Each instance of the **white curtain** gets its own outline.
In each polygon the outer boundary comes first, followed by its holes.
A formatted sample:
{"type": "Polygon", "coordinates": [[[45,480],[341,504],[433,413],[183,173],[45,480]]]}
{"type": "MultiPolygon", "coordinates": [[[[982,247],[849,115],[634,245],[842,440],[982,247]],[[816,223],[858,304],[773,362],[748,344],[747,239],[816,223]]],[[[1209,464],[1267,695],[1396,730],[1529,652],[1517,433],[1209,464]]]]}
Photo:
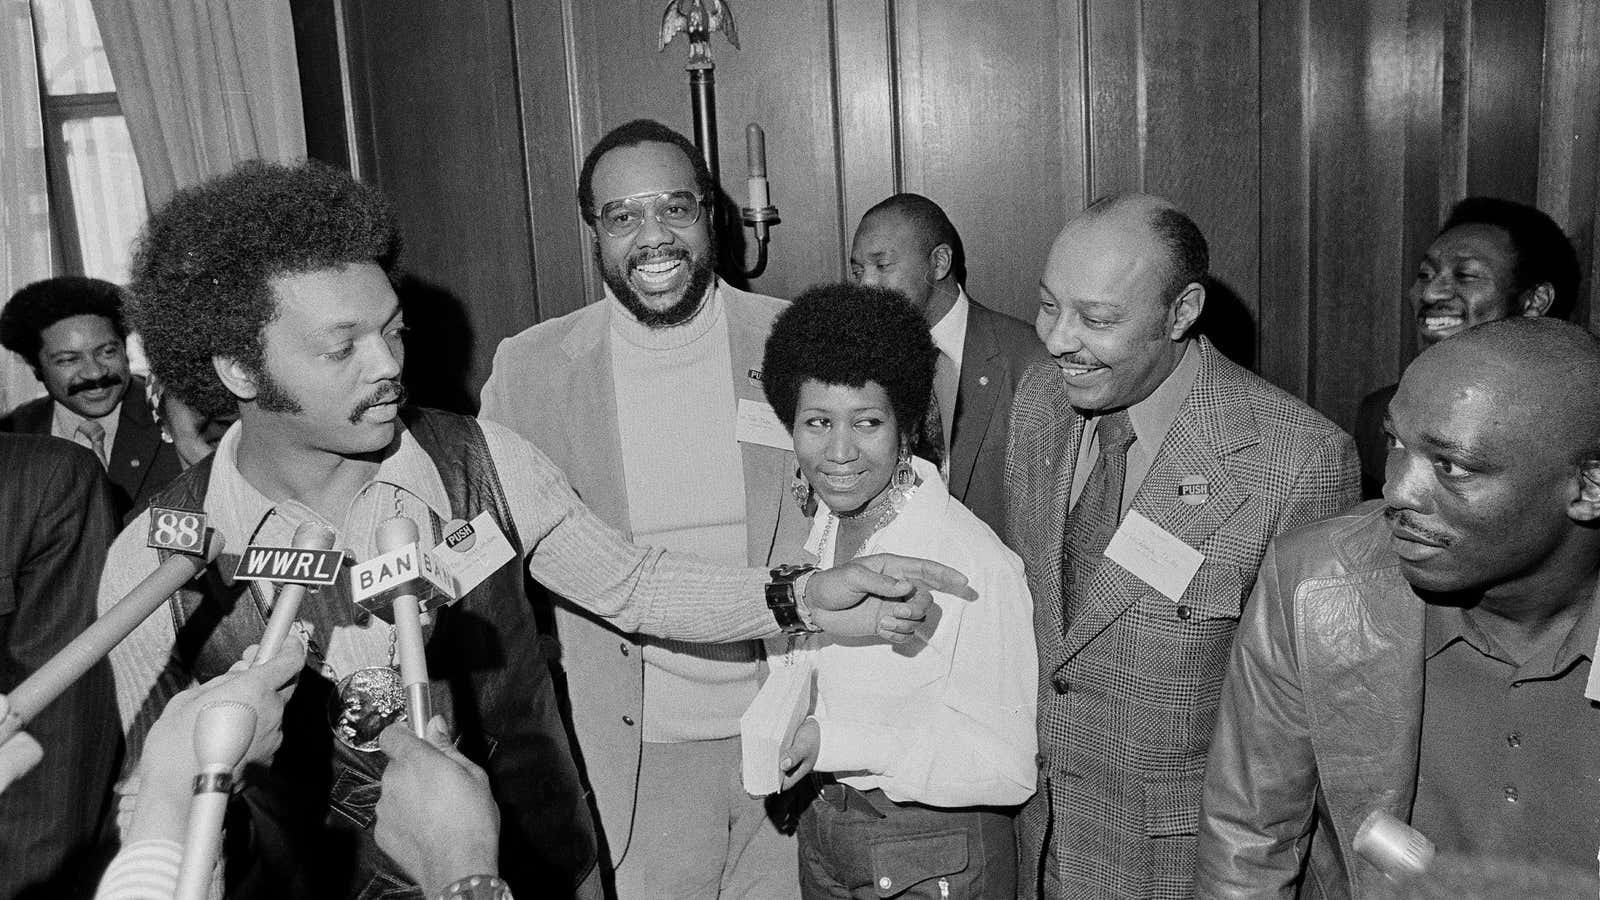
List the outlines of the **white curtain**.
{"type": "Polygon", "coordinates": [[[291,161],[305,157],[304,122],[289,0],[92,0],[102,37],[152,210],[178,189],[227,171],[244,159],[291,161]]]}
{"type": "MultiPolygon", "coordinates": [[[[51,234],[36,53],[30,0],[0,0],[0,303],[26,284],[52,276],[51,234]]],[[[10,351],[0,351],[0,412],[44,393],[27,364],[10,351]]]]}

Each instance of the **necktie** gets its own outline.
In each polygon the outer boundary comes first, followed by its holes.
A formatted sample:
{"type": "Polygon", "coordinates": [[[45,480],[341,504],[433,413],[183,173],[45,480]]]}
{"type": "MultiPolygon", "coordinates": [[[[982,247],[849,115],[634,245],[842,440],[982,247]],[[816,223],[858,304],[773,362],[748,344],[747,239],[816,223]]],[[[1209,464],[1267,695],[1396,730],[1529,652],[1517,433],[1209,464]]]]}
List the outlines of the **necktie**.
{"type": "Polygon", "coordinates": [[[1063,579],[1063,592],[1069,612],[1077,607],[1081,586],[1087,586],[1120,520],[1122,495],[1126,472],[1126,453],[1136,437],[1125,409],[1102,416],[1096,428],[1099,445],[1099,456],[1067,521],[1063,579]]]}
{"type": "Polygon", "coordinates": [[[959,386],[959,370],[952,357],[940,349],[937,356],[934,380],[934,393],[924,419],[922,440],[916,450],[917,454],[939,463],[941,476],[948,480],[950,439],[953,427],[956,396],[959,386]]]}
{"type": "Polygon", "coordinates": [[[79,425],[76,432],[87,441],[85,445],[91,448],[97,456],[103,467],[107,466],[107,458],[105,450],[105,430],[99,423],[91,420],[86,420],[79,425]]]}

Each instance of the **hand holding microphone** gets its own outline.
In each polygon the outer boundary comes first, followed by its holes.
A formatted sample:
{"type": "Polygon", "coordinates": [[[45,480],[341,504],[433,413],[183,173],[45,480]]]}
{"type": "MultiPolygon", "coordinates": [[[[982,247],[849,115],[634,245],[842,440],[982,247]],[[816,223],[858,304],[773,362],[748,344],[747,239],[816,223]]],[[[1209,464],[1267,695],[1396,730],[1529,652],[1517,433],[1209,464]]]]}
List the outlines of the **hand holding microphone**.
{"type": "Polygon", "coordinates": [[[351,569],[357,602],[369,611],[394,624],[401,679],[406,695],[407,713],[414,735],[427,739],[427,725],[432,716],[428,671],[422,634],[421,615],[424,609],[419,593],[418,577],[426,578],[433,589],[428,599],[427,610],[454,600],[453,580],[432,557],[418,546],[417,524],[401,515],[380,522],[376,535],[378,556],[351,569]]]}
{"type": "MultiPolygon", "coordinates": [[[[275,655],[298,618],[300,606],[306,592],[306,585],[302,583],[287,583],[279,587],[275,595],[268,623],[260,644],[254,665],[262,665],[275,655]]],[[[330,550],[335,540],[335,531],[315,521],[305,521],[298,526],[293,536],[292,547],[297,550],[330,550]]]]}
{"type": "MultiPolygon", "coordinates": [[[[196,774],[202,770],[196,745],[202,730],[208,735],[219,729],[224,731],[221,749],[204,748],[208,756],[220,757],[224,751],[231,756],[237,740],[244,748],[228,772],[236,778],[246,764],[269,762],[280,744],[283,709],[304,663],[305,647],[298,639],[286,641],[277,653],[258,666],[242,661],[227,673],[175,695],[148,734],[136,772],[139,787],[135,809],[123,842],[154,838],[182,841],[186,834],[196,774]],[[246,708],[254,715],[251,723],[242,723],[242,713],[220,714],[206,711],[217,706],[246,708]]],[[[210,761],[219,765],[223,760],[215,758],[210,761]]]]}

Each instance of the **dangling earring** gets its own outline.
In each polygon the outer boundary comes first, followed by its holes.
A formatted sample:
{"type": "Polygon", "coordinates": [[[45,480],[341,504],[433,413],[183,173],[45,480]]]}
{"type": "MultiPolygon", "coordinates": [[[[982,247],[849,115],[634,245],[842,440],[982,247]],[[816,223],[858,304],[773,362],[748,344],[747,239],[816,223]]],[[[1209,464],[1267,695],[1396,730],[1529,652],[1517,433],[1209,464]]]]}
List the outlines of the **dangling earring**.
{"type": "Polygon", "coordinates": [[[902,443],[900,447],[896,465],[891,480],[892,486],[896,489],[903,490],[908,489],[914,485],[917,476],[911,464],[911,452],[908,444],[902,443]]]}
{"type": "Polygon", "coordinates": [[[790,489],[791,493],[802,512],[807,517],[812,517],[818,509],[813,487],[805,477],[801,469],[797,467],[790,489]]]}

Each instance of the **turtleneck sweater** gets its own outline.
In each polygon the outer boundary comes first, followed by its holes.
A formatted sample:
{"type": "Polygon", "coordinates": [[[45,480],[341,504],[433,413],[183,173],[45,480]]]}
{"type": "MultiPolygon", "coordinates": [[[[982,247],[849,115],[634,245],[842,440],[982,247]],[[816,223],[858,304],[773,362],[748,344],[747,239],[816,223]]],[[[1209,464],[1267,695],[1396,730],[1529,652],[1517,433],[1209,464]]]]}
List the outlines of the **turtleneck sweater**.
{"type": "MultiPolygon", "coordinates": [[[[736,435],[736,404],[726,315],[720,291],[714,286],[702,308],[688,321],[665,329],[641,325],[609,292],[611,360],[630,527],[636,543],[690,553],[728,565],[743,566],[747,561],[746,508],[742,458],[736,435]]],[[[709,645],[646,638],[644,642],[644,740],[662,742],[719,739],[739,734],[739,717],[757,693],[759,674],[755,644],[709,645]]]]}

